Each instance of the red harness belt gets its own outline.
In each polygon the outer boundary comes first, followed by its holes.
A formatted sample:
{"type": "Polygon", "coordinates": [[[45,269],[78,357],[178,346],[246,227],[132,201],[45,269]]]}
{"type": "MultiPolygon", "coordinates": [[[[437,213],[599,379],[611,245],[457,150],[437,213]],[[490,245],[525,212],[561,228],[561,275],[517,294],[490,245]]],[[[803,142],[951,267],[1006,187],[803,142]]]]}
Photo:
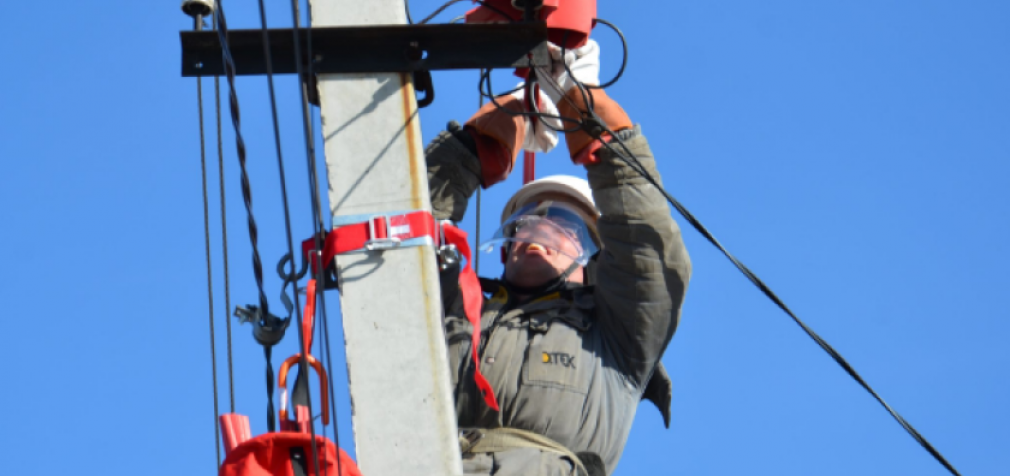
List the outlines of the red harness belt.
{"type": "MultiPolygon", "coordinates": [[[[499,407],[492,387],[480,371],[478,352],[481,328],[480,317],[483,297],[477,276],[471,266],[471,252],[465,232],[446,222],[440,226],[428,211],[417,211],[400,214],[378,215],[364,218],[361,222],[336,227],[326,236],[320,263],[327,268],[336,255],[367,250],[378,251],[400,247],[427,244],[434,246],[453,245],[467,261],[460,273],[459,283],[464,303],[465,314],[473,329],[471,343],[475,371],[474,380],[487,405],[498,412],[499,407]]],[[[316,275],[316,261],[312,259],[316,251],[315,239],[308,239],[302,243],[303,252],[312,265],[312,273],[316,275]]]]}
{"type": "Polygon", "coordinates": [[[480,371],[480,361],[478,353],[481,331],[481,310],[483,302],[483,297],[478,278],[471,266],[471,252],[465,232],[450,224],[443,224],[443,231],[446,243],[455,246],[466,260],[466,266],[460,271],[459,282],[464,304],[465,314],[473,329],[471,337],[471,347],[474,366],[474,377],[476,385],[481,392],[486,404],[496,411],[500,410],[492,387],[480,371]]]}

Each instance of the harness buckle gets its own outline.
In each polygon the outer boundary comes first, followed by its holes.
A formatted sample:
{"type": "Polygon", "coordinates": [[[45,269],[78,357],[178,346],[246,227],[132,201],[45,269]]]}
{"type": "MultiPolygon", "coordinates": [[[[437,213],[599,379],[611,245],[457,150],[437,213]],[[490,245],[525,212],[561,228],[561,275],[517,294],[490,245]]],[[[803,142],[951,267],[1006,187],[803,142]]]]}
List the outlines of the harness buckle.
{"type": "Polygon", "coordinates": [[[429,212],[417,210],[375,214],[353,215],[334,218],[333,225],[334,231],[338,232],[343,227],[355,226],[364,228],[364,242],[346,247],[338,246],[341,250],[334,254],[361,252],[383,251],[416,246],[434,246],[438,238],[436,233],[433,229],[435,224],[429,212]]]}
{"type": "MultiPolygon", "coordinates": [[[[369,251],[383,251],[399,247],[403,243],[400,239],[394,236],[392,224],[392,215],[379,215],[368,220],[368,233],[369,239],[364,243],[364,248],[369,251]],[[383,226],[381,237],[377,232],[377,226],[383,226]]],[[[409,225],[406,225],[407,231],[409,234],[409,225]]]]}

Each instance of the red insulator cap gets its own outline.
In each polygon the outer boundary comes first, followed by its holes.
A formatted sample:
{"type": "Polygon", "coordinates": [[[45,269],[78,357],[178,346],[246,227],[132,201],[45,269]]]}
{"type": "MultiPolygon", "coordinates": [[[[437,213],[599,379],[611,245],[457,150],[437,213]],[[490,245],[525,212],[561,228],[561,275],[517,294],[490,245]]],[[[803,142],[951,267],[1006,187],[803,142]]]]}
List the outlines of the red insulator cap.
{"type": "MultiPolygon", "coordinates": [[[[596,0],[543,0],[543,5],[539,9],[537,18],[546,21],[549,31],[548,37],[551,42],[570,49],[582,46],[587,42],[591,31],[595,25],[596,11],[596,0]]],[[[499,23],[522,20],[524,13],[521,0],[485,0],[486,5],[481,5],[466,13],[466,23],[499,23]],[[508,14],[508,18],[503,17],[503,13],[508,14]]]]}

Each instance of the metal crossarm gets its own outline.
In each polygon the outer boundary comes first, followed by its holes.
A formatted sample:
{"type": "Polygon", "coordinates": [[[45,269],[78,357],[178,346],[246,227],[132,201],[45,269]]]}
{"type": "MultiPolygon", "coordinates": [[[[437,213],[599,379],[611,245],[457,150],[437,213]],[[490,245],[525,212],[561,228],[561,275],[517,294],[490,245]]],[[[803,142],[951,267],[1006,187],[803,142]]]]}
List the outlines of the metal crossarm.
{"type": "MultiPolygon", "coordinates": [[[[531,60],[536,67],[549,66],[550,58],[546,45],[548,31],[545,22],[506,24],[383,25],[372,26],[318,27],[299,30],[301,44],[308,42],[311,33],[313,69],[316,73],[364,73],[429,71],[433,70],[529,67],[531,60]]],[[[180,32],[182,47],[182,76],[187,77],[221,75],[225,73],[220,41],[216,32],[180,32]]],[[[262,30],[229,30],[228,42],[238,75],[266,75],[262,30]]],[[[294,29],[270,29],[268,34],[274,74],[294,74],[297,70],[293,52],[294,29]]],[[[303,52],[302,65],[308,64],[307,52],[303,52]]]]}

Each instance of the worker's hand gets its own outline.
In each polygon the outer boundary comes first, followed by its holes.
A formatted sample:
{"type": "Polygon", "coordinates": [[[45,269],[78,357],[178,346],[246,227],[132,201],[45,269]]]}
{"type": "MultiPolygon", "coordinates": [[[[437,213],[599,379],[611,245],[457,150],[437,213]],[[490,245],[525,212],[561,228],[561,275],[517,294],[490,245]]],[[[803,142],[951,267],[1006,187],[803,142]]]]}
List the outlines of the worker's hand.
{"type": "Polygon", "coordinates": [[[555,104],[560,104],[561,98],[578,83],[595,86],[600,84],[599,78],[600,68],[600,47],[594,40],[590,39],[586,44],[579,48],[562,51],[562,48],[552,43],[547,44],[551,54],[552,62],[549,79],[545,77],[541,82],[541,90],[550,97],[555,104]]]}
{"type": "MultiPolygon", "coordinates": [[[[554,101],[545,94],[544,87],[541,85],[537,111],[543,114],[533,120],[529,117],[525,117],[525,136],[521,148],[526,151],[537,152],[549,152],[558,144],[557,130],[562,128],[561,122],[558,118],[558,111],[554,101]]],[[[520,101],[519,103],[525,105],[525,83],[520,83],[517,90],[511,95],[520,101]]]]}

